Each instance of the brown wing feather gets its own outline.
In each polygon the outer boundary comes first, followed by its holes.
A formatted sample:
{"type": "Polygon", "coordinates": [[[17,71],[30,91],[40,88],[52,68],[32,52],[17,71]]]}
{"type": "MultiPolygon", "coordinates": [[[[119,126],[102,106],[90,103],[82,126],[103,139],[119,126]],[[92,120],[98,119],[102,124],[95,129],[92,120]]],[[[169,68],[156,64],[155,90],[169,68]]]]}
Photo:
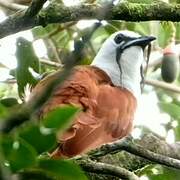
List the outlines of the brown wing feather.
{"type": "MultiPolygon", "coordinates": [[[[79,67],[74,70],[73,74],[64,84],[61,88],[57,88],[52,97],[43,107],[41,110],[42,116],[57,106],[61,106],[65,104],[70,104],[81,107],[83,111],[78,114],[73,123],[71,127],[62,135],[57,137],[61,143],[60,147],[53,154],[53,156],[73,156],[82,153],[86,152],[91,149],[95,148],[105,143],[111,142],[117,139],[125,136],[131,131],[133,118],[136,107],[136,100],[131,93],[124,89],[118,87],[114,87],[108,76],[101,70],[97,68],[93,67],[86,66],[84,67],[79,67]]],[[[39,89],[44,87],[39,84],[34,91],[35,94],[39,89]]]]}

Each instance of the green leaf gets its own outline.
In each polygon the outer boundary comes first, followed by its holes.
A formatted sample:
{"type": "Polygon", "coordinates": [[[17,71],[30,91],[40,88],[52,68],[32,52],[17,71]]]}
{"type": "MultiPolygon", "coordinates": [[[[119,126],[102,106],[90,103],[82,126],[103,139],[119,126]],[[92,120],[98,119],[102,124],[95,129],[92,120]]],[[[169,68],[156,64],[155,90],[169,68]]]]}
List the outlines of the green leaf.
{"type": "Polygon", "coordinates": [[[42,27],[38,26],[40,27],[36,27],[32,29],[32,33],[35,39],[39,39],[44,37],[47,33],[46,29],[42,27]]]}
{"type": "Polygon", "coordinates": [[[57,43],[55,43],[58,49],[59,48],[60,48],[64,50],[65,48],[66,50],[69,49],[69,44],[72,40],[71,34],[68,33],[68,31],[60,31],[62,32],[58,33],[52,37],[53,41],[57,43]]]}
{"type": "Polygon", "coordinates": [[[103,26],[102,26],[98,28],[93,34],[91,38],[92,43],[93,47],[97,53],[97,51],[98,51],[102,44],[107,38],[110,34],[108,34],[108,33],[104,28],[103,26]]]}
{"type": "Polygon", "coordinates": [[[174,35],[175,31],[175,27],[173,23],[171,22],[163,22],[161,23],[160,23],[158,36],[158,40],[159,46],[164,48],[165,47],[169,44],[174,35]]]}
{"type": "Polygon", "coordinates": [[[40,127],[32,124],[27,127],[27,123],[25,126],[20,128],[19,131],[19,136],[34,147],[39,154],[45,152],[49,151],[50,150],[55,146],[56,142],[56,137],[54,133],[50,132],[44,132],[43,130],[41,131],[40,127]]]}
{"type": "Polygon", "coordinates": [[[176,40],[179,41],[180,39],[180,32],[179,34],[180,30],[180,23],[178,21],[176,24],[175,22],[176,32],[176,40]]]}
{"type": "Polygon", "coordinates": [[[0,99],[0,103],[6,107],[11,107],[18,104],[18,102],[16,98],[10,97],[8,98],[6,98],[0,99]]]}
{"type": "Polygon", "coordinates": [[[119,30],[114,26],[112,24],[108,23],[109,24],[104,25],[104,28],[108,34],[111,34],[119,30]]]}
{"type": "MultiPolygon", "coordinates": [[[[127,29],[127,30],[134,31],[135,31],[136,23],[132,22],[124,22],[124,24],[127,29]]],[[[139,22],[139,24],[140,24],[140,23],[139,22]]]]}
{"type": "Polygon", "coordinates": [[[33,147],[23,140],[24,139],[18,138],[14,138],[10,136],[2,136],[0,140],[1,145],[3,154],[6,161],[10,166],[11,170],[14,172],[30,167],[34,166],[36,163],[36,156],[37,156],[36,152],[33,147]]]}
{"type": "Polygon", "coordinates": [[[8,114],[8,109],[2,104],[0,102],[0,118],[2,118],[6,117],[9,113],[8,114]]]}
{"type": "Polygon", "coordinates": [[[18,91],[21,98],[24,92],[24,88],[25,88],[27,84],[34,86],[37,82],[37,80],[34,76],[30,70],[31,69],[37,73],[40,71],[39,60],[35,53],[31,42],[21,37],[20,36],[17,40],[16,45],[17,48],[16,53],[17,63],[17,67],[15,71],[15,76],[17,80],[18,87],[18,91]]]}
{"type": "Polygon", "coordinates": [[[46,128],[53,128],[57,130],[59,129],[63,129],[67,127],[71,121],[72,119],[79,110],[79,108],[72,106],[65,106],[63,107],[59,107],[53,110],[46,115],[43,120],[43,123],[46,128]]]}
{"type": "Polygon", "coordinates": [[[158,104],[161,109],[162,110],[167,113],[172,117],[175,119],[180,119],[180,106],[177,105],[172,103],[167,103],[161,102],[158,104]]]}
{"type": "Polygon", "coordinates": [[[117,31],[123,29],[124,27],[124,22],[115,20],[110,20],[112,21],[106,21],[117,29],[117,31]]]}
{"type": "Polygon", "coordinates": [[[77,165],[69,161],[61,160],[45,159],[41,159],[40,158],[38,167],[43,170],[44,170],[49,173],[59,178],[67,180],[75,180],[73,179],[82,180],[87,180],[86,176],[84,174],[77,165]]]}
{"type": "Polygon", "coordinates": [[[148,176],[150,180],[176,180],[180,179],[180,171],[175,169],[166,167],[164,166],[162,170],[161,171],[163,170],[164,171],[158,174],[158,172],[153,174],[149,174],[151,175],[148,174],[148,176]]]}
{"type": "Polygon", "coordinates": [[[38,73],[40,70],[39,64],[39,60],[34,51],[32,44],[33,43],[29,41],[24,38],[20,37],[17,39],[16,46],[17,46],[16,57],[18,61],[18,67],[29,68],[29,67],[33,68],[34,71],[38,73]]]}
{"type": "Polygon", "coordinates": [[[146,35],[151,33],[150,30],[151,28],[150,23],[146,22],[142,22],[140,23],[135,23],[135,29],[134,30],[143,35],[146,35]]]}
{"type": "Polygon", "coordinates": [[[175,138],[177,142],[178,141],[180,140],[180,126],[178,122],[178,125],[173,129],[175,134],[175,138]]]}
{"type": "Polygon", "coordinates": [[[27,169],[22,172],[18,173],[18,180],[57,180],[57,178],[53,177],[45,171],[36,169],[37,168],[32,168],[34,169],[27,169]]]}

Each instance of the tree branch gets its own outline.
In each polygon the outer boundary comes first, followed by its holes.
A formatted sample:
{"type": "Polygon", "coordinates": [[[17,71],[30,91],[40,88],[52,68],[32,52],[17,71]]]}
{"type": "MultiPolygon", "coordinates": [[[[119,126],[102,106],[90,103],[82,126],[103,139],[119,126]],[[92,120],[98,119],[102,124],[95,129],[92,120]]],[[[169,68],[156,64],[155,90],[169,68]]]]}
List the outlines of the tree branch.
{"type": "Polygon", "coordinates": [[[100,162],[95,162],[90,160],[86,160],[84,161],[80,161],[79,165],[81,166],[84,171],[89,172],[93,172],[99,174],[111,175],[117,177],[125,179],[134,180],[139,180],[138,176],[137,176],[132,172],[129,171],[124,168],[123,168],[116,166],[100,162]]]}
{"type": "Polygon", "coordinates": [[[41,57],[40,62],[46,65],[51,66],[57,68],[65,67],[61,64],[53,61],[50,61],[42,58],[41,57]]]}
{"type": "Polygon", "coordinates": [[[145,84],[150,85],[155,87],[164,89],[175,93],[180,93],[180,87],[179,87],[175,85],[171,84],[156,80],[145,79],[145,84]]]}
{"type": "Polygon", "coordinates": [[[106,144],[97,149],[90,152],[89,155],[90,158],[95,158],[103,156],[107,154],[111,154],[116,153],[121,150],[124,150],[130,153],[141,157],[156,163],[164,165],[178,169],[180,169],[180,160],[179,160],[169,157],[159,154],[153,152],[141,147],[141,146],[132,142],[132,138],[128,137],[125,138],[117,141],[113,143],[106,144]]]}
{"type": "Polygon", "coordinates": [[[47,0],[32,0],[31,4],[30,5],[26,11],[25,14],[26,17],[33,17],[37,15],[42,8],[44,4],[47,0]]]}
{"type": "MultiPolygon", "coordinates": [[[[160,154],[163,155],[163,158],[167,156],[167,157],[171,157],[177,160],[178,158],[180,161],[180,143],[178,142],[171,144],[169,144],[160,138],[157,137],[150,133],[149,133],[142,135],[141,139],[133,139],[133,143],[130,137],[123,140],[117,141],[117,142],[105,145],[97,149],[90,152],[86,155],[78,156],[72,158],[74,161],[81,165],[81,162],[89,164],[88,159],[94,159],[96,163],[97,162],[103,162],[104,163],[113,165],[113,166],[125,168],[127,170],[132,171],[136,171],[140,172],[142,168],[148,165],[152,165],[152,162],[148,160],[145,158],[139,157],[130,151],[123,148],[126,144],[127,143],[131,145],[129,146],[128,144],[128,147],[134,146],[135,147],[143,147],[143,150],[146,149],[156,154],[160,154]],[[120,148],[117,148],[117,143],[118,141],[119,147],[120,148]],[[135,141],[136,144],[134,144],[135,141]]],[[[91,170],[91,172],[85,169],[84,170],[88,172],[89,176],[89,179],[95,179],[99,180],[103,179],[108,180],[116,180],[115,175],[111,177],[102,173],[91,170]]]]}
{"type": "Polygon", "coordinates": [[[144,4],[130,3],[126,2],[120,3],[115,6],[110,5],[107,9],[107,5],[103,6],[88,4],[83,4],[79,6],[69,7],[63,6],[62,4],[56,3],[51,2],[49,6],[43,10],[42,9],[38,15],[34,16],[40,8],[37,7],[33,13],[33,17],[27,21],[25,14],[25,11],[19,12],[11,16],[6,20],[0,24],[0,38],[16,33],[20,31],[25,30],[32,28],[36,26],[45,26],[51,23],[61,23],[73,21],[77,21],[83,19],[90,19],[111,20],[115,20],[138,21],[158,20],[169,21],[180,21],[180,4],[155,3],[151,4],[144,4]],[[105,10],[106,13],[103,13],[103,17],[101,13],[105,10]]]}
{"type": "Polygon", "coordinates": [[[2,0],[0,0],[0,6],[13,11],[25,10],[27,7],[27,6],[22,5],[14,3],[10,3],[6,1],[2,0]]]}

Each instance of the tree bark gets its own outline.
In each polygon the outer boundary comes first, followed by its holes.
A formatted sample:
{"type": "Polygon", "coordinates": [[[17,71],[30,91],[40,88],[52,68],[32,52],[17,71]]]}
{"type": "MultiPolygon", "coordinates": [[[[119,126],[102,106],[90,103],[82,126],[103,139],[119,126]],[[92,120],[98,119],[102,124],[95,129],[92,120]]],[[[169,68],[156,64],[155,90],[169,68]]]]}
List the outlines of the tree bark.
{"type": "MultiPolygon", "coordinates": [[[[125,151],[120,150],[114,154],[108,154],[104,156],[95,158],[97,160],[96,161],[108,164],[126,169],[130,171],[134,172],[143,168],[148,165],[156,164],[144,158],[132,154],[125,151]]],[[[144,148],[144,149],[149,150],[158,154],[180,160],[180,145],[178,142],[173,144],[169,144],[157,137],[151,134],[146,134],[139,140],[135,140],[135,144],[136,143],[144,148]]],[[[103,173],[89,173],[88,171],[87,176],[88,174],[89,179],[93,180],[97,179],[98,180],[115,180],[119,177],[103,175],[103,173]]],[[[85,162],[83,158],[82,159],[80,158],[75,161],[81,165],[81,161],[85,162]]],[[[89,157],[87,156],[84,158],[86,159],[89,157]]],[[[87,162],[88,164],[88,159],[87,162]]]]}
{"type": "Polygon", "coordinates": [[[83,19],[89,19],[110,20],[114,20],[137,21],[148,21],[153,20],[172,21],[176,22],[180,21],[180,4],[170,4],[159,2],[151,4],[143,4],[123,2],[116,5],[109,4],[104,5],[88,4],[83,4],[79,6],[67,7],[59,3],[55,2],[51,2],[47,8],[41,10],[40,13],[35,16],[27,18],[26,16],[26,11],[20,11],[11,16],[6,20],[0,24],[0,38],[25,30],[30,29],[36,26],[45,26],[52,23],[63,23],[73,21],[77,21],[83,19]]]}

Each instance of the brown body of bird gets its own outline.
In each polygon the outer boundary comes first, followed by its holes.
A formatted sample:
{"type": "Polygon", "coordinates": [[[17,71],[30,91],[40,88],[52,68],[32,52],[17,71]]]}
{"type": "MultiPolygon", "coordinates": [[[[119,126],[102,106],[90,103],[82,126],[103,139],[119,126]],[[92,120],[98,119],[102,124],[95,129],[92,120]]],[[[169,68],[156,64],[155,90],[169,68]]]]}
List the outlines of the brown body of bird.
{"type": "MultiPolygon", "coordinates": [[[[127,31],[120,31],[110,36],[105,42],[90,66],[78,66],[74,68],[71,75],[61,86],[56,88],[52,96],[44,105],[39,112],[41,117],[43,116],[53,109],[60,106],[69,105],[80,107],[82,110],[75,118],[71,126],[62,134],[57,136],[59,146],[52,154],[53,157],[71,157],[80,154],[85,153],[90,150],[98,147],[106,143],[112,142],[129,134],[132,131],[134,114],[136,110],[137,100],[140,93],[140,84],[141,80],[140,69],[144,59],[143,54],[144,47],[156,38],[149,36],[141,36],[133,32],[127,31]]],[[[54,74],[52,74],[40,82],[35,88],[30,96],[30,100],[33,100],[34,95],[40,93],[43,88],[48,85],[49,79],[53,78],[54,74]]]]}

